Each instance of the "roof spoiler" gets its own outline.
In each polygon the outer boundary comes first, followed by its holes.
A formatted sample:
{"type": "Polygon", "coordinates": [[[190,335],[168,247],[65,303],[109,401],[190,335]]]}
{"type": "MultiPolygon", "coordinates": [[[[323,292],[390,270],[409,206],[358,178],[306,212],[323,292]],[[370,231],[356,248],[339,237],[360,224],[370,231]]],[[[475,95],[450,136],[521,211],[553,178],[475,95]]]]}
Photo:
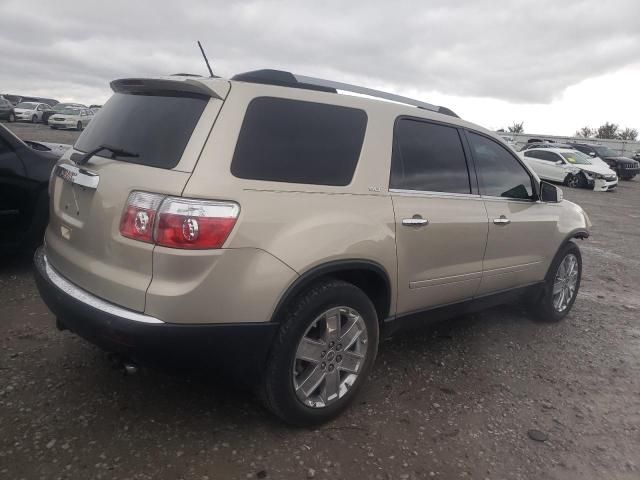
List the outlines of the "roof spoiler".
{"type": "Polygon", "coordinates": [[[125,78],[115,80],[110,83],[111,88],[115,93],[141,94],[153,92],[182,93],[212,97],[223,100],[219,93],[208,87],[205,83],[188,78],[183,80],[156,78],[125,78]]]}

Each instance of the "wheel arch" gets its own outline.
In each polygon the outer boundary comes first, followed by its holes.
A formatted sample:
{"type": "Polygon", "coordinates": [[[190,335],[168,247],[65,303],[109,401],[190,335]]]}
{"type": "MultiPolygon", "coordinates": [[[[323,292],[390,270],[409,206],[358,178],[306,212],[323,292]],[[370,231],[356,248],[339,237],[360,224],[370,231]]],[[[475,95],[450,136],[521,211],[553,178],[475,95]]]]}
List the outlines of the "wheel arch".
{"type": "Polygon", "coordinates": [[[272,322],[278,323],[281,315],[296,297],[312,285],[325,278],[339,279],[353,284],[362,290],[370,299],[374,305],[380,323],[389,316],[391,307],[391,281],[386,269],[381,265],[374,261],[358,259],[350,259],[327,262],[314,267],[301,274],[287,289],[278,302],[271,319],[272,322]]]}
{"type": "Polygon", "coordinates": [[[545,279],[547,279],[550,273],[555,261],[562,250],[568,243],[573,242],[574,239],[587,239],[590,235],[589,231],[585,228],[576,228],[567,234],[564,239],[560,244],[557,249],[550,263],[545,276],[545,279]]]}

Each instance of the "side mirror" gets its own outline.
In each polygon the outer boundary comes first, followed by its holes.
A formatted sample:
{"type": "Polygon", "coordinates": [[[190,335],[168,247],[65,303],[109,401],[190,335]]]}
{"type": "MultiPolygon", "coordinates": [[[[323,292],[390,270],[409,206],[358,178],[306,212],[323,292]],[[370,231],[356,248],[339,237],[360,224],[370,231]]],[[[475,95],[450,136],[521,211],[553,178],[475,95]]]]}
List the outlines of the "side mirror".
{"type": "Polygon", "coordinates": [[[540,184],[540,199],[542,202],[557,203],[563,201],[563,193],[561,189],[547,182],[542,181],[540,184]]]}
{"type": "Polygon", "coordinates": [[[590,153],[589,151],[589,156],[594,157],[596,156],[595,152],[591,151],[590,153]]]}
{"type": "Polygon", "coordinates": [[[559,160],[555,162],[555,165],[560,166],[564,165],[564,162],[561,160],[559,160]]]}

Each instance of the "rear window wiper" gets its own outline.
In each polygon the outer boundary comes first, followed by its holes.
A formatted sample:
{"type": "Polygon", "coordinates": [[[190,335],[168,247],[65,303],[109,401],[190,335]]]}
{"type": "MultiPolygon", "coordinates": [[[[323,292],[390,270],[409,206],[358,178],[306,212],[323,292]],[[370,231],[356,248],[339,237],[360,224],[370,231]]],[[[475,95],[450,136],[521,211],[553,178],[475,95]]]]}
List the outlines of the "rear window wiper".
{"type": "Polygon", "coordinates": [[[83,165],[87,163],[93,156],[102,151],[106,150],[112,153],[112,158],[115,158],[115,156],[126,157],[139,157],[139,154],[132,152],[126,150],[118,147],[111,146],[106,144],[103,144],[98,147],[85,153],[83,156],[76,161],[76,164],[83,165]]]}

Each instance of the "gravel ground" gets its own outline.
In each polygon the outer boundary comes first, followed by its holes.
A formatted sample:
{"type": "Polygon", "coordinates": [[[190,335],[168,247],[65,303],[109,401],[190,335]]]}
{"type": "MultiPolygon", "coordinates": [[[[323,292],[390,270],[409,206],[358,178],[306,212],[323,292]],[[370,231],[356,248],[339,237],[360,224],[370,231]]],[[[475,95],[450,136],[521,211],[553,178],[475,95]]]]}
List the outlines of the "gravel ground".
{"type": "MultiPolygon", "coordinates": [[[[68,332],[57,332],[52,316],[37,295],[28,258],[0,259],[0,479],[95,479],[360,478],[385,479],[439,478],[516,479],[639,479],[640,473],[640,297],[637,286],[640,282],[640,181],[622,182],[617,192],[605,193],[565,189],[565,196],[585,207],[593,222],[592,238],[580,243],[584,257],[584,281],[572,313],[560,324],[536,324],[517,306],[499,308],[453,320],[425,330],[398,336],[382,344],[373,375],[352,408],[336,421],[315,430],[291,429],[272,419],[251,396],[197,373],[178,375],[143,369],[137,376],[126,376],[110,367],[105,354],[68,332]],[[530,439],[530,430],[542,431],[546,441],[530,439]]],[[[11,125],[24,138],[73,143],[74,132],[55,132],[43,127],[11,125]]]]}

